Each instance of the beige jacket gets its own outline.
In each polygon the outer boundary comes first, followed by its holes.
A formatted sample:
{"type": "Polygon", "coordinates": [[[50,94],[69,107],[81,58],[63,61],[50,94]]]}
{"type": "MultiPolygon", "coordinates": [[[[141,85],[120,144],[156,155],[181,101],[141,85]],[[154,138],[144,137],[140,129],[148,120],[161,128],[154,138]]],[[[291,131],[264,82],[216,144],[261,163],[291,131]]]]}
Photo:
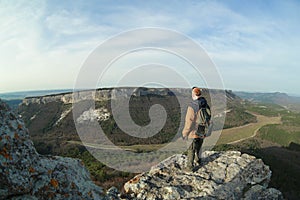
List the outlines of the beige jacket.
{"type": "Polygon", "coordinates": [[[188,136],[188,138],[201,138],[196,134],[198,127],[199,126],[195,123],[200,116],[199,116],[199,112],[197,113],[195,113],[192,107],[188,106],[186,115],[185,120],[185,124],[184,128],[182,132],[183,137],[188,136]]]}

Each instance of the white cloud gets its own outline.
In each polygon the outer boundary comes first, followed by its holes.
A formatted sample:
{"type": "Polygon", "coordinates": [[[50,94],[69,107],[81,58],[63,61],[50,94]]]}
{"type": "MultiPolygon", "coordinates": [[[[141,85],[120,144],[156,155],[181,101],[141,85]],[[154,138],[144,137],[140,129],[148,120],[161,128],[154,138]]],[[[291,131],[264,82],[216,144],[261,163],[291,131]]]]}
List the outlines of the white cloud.
{"type": "Polygon", "coordinates": [[[0,61],[0,75],[1,73],[0,83],[2,91],[11,91],[37,89],[59,88],[72,87],[76,73],[85,55],[81,53],[70,53],[70,52],[57,49],[50,51],[45,51],[45,43],[47,46],[47,38],[43,38],[40,22],[44,13],[44,5],[41,1],[38,5],[34,2],[30,3],[22,3],[14,5],[9,3],[6,4],[2,2],[1,6],[0,17],[1,21],[10,22],[10,24],[1,23],[0,42],[1,40],[0,51],[1,58],[0,61]]]}
{"type": "MultiPolygon", "coordinates": [[[[239,5],[234,9],[225,2],[206,1],[194,2],[173,1],[167,5],[162,5],[159,1],[125,3],[111,3],[99,2],[95,4],[88,2],[74,2],[75,6],[70,6],[65,3],[60,4],[50,1],[45,2],[35,1],[20,1],[12,3],[8,1],[0,1],[0,8],[0,83],[2,91],[53,88],[64,87],[72,87],[80,67],[91,51],[108,38],[125,30],[140,27],[159,27],[173,29],[186,34],[201,44],[217,64],[224,77],[224,81],[235,87],[247,87],[246,74],[258,69],[264,69],[256,79],[261,80],[271,72],[275,77],[282,73],[287,80],[290,75],[283,70],[288,68],[293,70],[295,74],[299,74],[299,58],[298,53],[300,49],[298,11],[299,3],[291,2],[273,3],[269,10],[259,10],[260,3],[251,3],[251,12],[239,9],[239,5]],[[84,5],[85,9],[80,8],[84,5]]],[[[143,44],[143,39],[134,36],[128,40],[123,40],[123,47],[134,41],[143,44]]],[[[164,35],[157,35],[157,42],[165,46],[164,35]]],[[[274,79],[268,78],[268,88],[275,84],[274,79]]],[[[259,86],[254,84],[250,86],[254,88],[259,86]]]]}
{"type": "Polygon", "coordinates": [[[90,34],[94,35],[98,33],[103,33],[101,34],[109,33],[114,30],[114,28],[110,26],[106,25],[96,24],[91,23],[91,20],[86,16],[82,15],[82,13],[72,12],[71,12],[64,9],[50,15],[46,17],[45,22],[47,27],[51,32],[55,34],[70,35],[79,35],[90,34]]]}

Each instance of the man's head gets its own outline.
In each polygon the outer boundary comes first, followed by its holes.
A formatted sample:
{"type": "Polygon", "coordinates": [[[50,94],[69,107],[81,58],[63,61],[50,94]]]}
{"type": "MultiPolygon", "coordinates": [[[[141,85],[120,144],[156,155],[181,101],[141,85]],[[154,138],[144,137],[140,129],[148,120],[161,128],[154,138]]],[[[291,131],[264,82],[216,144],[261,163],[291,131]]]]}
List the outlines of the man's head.
{"type": "Polygon", "coordinates": [[[194,100],[199,98],[201,95],[201,89],[197,87],[193,87],[192,90],[192,97],[194,100]]]}

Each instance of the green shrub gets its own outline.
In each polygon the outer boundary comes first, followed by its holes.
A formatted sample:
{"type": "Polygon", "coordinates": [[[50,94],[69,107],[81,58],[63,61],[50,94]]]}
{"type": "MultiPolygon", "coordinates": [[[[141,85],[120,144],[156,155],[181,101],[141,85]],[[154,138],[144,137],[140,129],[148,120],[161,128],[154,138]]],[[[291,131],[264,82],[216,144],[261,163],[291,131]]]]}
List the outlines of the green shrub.
{"type": "Polygon", "coordinates": [[[259,136],[263,139],[271,141],[286,147],[289,146],[290,143],[293,142],[300,144],[300,132],[293,132],[284,130],[280,128],[282,126],[280,125],[266,125],[259,130],[259,136]]]}

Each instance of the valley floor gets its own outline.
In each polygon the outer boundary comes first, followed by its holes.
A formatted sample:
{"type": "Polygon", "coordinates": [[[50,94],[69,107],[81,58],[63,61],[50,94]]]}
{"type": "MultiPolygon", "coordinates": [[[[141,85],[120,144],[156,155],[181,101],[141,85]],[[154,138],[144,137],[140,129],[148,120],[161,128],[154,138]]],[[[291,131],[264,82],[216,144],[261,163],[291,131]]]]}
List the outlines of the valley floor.
{"type": "MultiPolygon", "coordinates": [[[[232,144],[236,143],[255,137],[259,129],[264,126],[270,124],[281,124],[281,118],[280,116],[276,117],[271,117],[260,115],[254,113],[250,113],[255,116],[256,116],[257,120],[257,122],[253,123],[251,123],[241,126],[222,130],[222,132],[219,139],[217,143],[217,145],[222,144],[232,144]]],[[[127,151],[140,152],[145,152],[154,151],[160,149],[167,144],[159,144],[139,145],[117,146],[106,145],[93,143],[85,143],[84,146],[97,149],[116,150],[120,148],[127,151]]],[[[68,141],[68,143],[83,145],[81,141],[68,141]]]]}
{"type": "Polygon", "coordinates": [[[280,116],[274,117],[270,117],[262,115],[259,115],[251,112],[252,115],[256,116],[257,120],[257,122],[237,127],[226,129],[223,130],[217,144],[232,144],[236,143],[255,137],[259,129],[264,126],[270,124],[281,124],[281,118],[280,116]]]}

